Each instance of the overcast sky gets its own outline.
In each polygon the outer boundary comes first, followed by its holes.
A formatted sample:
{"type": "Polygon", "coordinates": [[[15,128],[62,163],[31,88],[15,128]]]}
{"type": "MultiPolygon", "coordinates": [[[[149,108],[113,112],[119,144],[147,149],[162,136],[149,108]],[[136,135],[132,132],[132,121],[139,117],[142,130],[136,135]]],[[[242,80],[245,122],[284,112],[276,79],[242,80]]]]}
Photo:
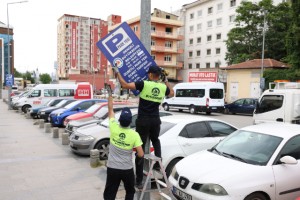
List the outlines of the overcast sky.
{"type": "MultiPolygon", "coordinates": [[[[24,72],[27,70],[35,70],[37,67],[41,73],[47,73],[51,74],[54,70],[54,62],[57,58],[56,54],[57,50],[56,48],[57,20],[60,17],[64,14],[78,15],[106,20],[109,15],[114,14],[122,16],[122,22],[140,15],[141,0],[28,0],[28,3],[13,4],[9,4],[9,23],[14,29],[15,53],[15,66],[18,71],[24,72]]],[[[169,12],[180,9],[183,5],[196,1],[194,0],[151,0],[151,13],[155,7],[156,8],[169,12]]],[[[7,24],[7,3],[16,2],[21,0],[0,0],[0,21],[7,24]]]]}

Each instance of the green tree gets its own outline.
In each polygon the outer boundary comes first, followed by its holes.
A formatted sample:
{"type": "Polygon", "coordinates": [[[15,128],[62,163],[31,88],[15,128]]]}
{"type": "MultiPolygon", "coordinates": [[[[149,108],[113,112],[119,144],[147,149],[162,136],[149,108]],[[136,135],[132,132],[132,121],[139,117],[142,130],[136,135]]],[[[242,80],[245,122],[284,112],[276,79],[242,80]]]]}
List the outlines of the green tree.
{"type": "Polygon", "coordinates": [[[51,82],[51,78],[49,74],[45,73],[44,74],[40,74],[39,78],[40,80],[43,84],[47,84],[51,82]]]}
{"type": "Polygon", "coordinates": [[[288,54],[287,61],[288,59],[289,64],[291,64],[293,68],[300,68],[300,14],[299,16],[300,10],[300,1],[298,0],[292,0],[291,11],[292,9],[292,24],[289,29],[286,38],[286,46],[288,54]]]}
{"type": "Polygon", "coordinates": [[[19,72],[19,70],[18,72],[16,68],[14,68],[14,77],[22,78],[22,73],[19,72]]]}
{"type": "Polygon", "coordinates": [[[23,74],[23,78],[24,80],[28,80],[32,83],[35,83],[35,81],[33,77],[32,78],[32,74],[28,71],[27,71],[23,74]]]}
{"type": "Polygon", "coordinates": [[[227,46],[226,60],[230,64],[242,62],[251,59],[261,58],[262,54],[264,19],[266,21],[265,38],[265,58],[272,58],[277,60],[281,60],[286,57],[285,41],[284,39],[287,34],[288,27],[290,26],[291,16],[290,8],[287,3],[283,3],[276,6],[272,5],[272,0],[262,0],[257,4],[247,1],[243,1],[236,11],[237,15],[235,21],[236,27],[230,30],[228,34],[228,39],[225,41],[227,46]]]}

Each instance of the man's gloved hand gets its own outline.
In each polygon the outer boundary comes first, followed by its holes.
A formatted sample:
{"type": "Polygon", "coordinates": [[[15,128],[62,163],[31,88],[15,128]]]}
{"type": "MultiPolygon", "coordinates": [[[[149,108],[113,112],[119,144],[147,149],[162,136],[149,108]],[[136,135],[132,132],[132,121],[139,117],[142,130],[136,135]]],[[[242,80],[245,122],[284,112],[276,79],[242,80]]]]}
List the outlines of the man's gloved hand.
{"type": "Polygon", "coordinates": [[[115,73],[119,73],[119,70],[117,66],[112,66],[112,68],[115,73]]]}
{"type": "Polygon", "coordinates": [[[163,68],[161,68],[161,77],[160,77],[162,81],[166,83],[167,81],[168,83],[167,75],[168,77],[168,72],[163,68]]]}
{"type": "Polygon", "coordinates": [[[163,75],[162,77],[162,81],[166,83],[167,81],[168,83],[168,79],[166,75],[163,75]]]}

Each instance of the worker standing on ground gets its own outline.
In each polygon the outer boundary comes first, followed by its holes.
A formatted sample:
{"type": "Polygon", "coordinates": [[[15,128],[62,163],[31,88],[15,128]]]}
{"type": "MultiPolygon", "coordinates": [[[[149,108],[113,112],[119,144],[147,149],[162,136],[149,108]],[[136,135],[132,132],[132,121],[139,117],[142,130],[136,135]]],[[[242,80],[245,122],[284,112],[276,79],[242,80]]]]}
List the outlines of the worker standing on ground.
{"type": "MultiPolygon", "coordinates": [[[[148,80],[136,81],[138,82],[127,83],[119,72],[117,67],[114,67],[114,70],[121,84],[122,88],[134,90],[138,90],[140,92],[139,97],[140,95],[138,110],[138,116],[136,120],[136,130],[140,135],[143,143],[142,147],[145,152],[145,145],[149,137],[154,148],[155,157],[156,156],[161,158],[161,147],[159,138],[160,127],[161,121],[159,115],[159,107],[165,96],[173,96],[174,94],[173,89],[168,82],[167,76],[164,74],[162,74],[162,69],[157,66],[150,66],[148,72],[148,80]]],[[[135,166],[136,164],[136,184],[137,188],[142,189],[144,184],[142,182],[143,178],[143,168],[144,160],[142,160],[138,157],[136,157],[135,166]]],[[[159,164],[157,162],[154,167],[155,169],[159,168],[159,164]]]]}
{"type": "Polygon", "coordinates": [[[115,118],[113,108],[113,99],[110,92],[108,99],[108,114],[109,120],[110,138],[109,153],[107,165],[107,175],[106,184],[103,196],[105,200],[115,200],[117,192],[121,181],[123,181],[126,192],[125,200],[133,200],[135,192],[134,183],[134,174],[132,158],[133,148],[136,148],[137,154],[138,157],[143,158],[144,154],[142,147],[142,142],[140,137],[138,133],[129,127],[132,120],[132,115],[130,109],[127,107],[123,108],[119,120],[119,124],[115,118]]]}

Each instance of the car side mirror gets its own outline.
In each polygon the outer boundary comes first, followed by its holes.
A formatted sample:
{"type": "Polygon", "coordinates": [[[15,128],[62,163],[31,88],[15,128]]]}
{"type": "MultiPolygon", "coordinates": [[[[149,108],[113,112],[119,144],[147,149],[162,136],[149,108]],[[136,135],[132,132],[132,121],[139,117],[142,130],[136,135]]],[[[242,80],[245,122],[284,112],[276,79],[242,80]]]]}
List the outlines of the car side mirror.
{"type": "Polygon", "coordinates": [[[77,108],[76,109],[77,112],[81,110],[81,108],[79,107],[77,108]]]}
{"type": "Polygon", "coordinates": [[[281,158],[280,159],[280,163],[287,164],[297,164],[298,162],[294,157],[290,156],[286,155],[288,156],[285,156],[281,158]]]}

